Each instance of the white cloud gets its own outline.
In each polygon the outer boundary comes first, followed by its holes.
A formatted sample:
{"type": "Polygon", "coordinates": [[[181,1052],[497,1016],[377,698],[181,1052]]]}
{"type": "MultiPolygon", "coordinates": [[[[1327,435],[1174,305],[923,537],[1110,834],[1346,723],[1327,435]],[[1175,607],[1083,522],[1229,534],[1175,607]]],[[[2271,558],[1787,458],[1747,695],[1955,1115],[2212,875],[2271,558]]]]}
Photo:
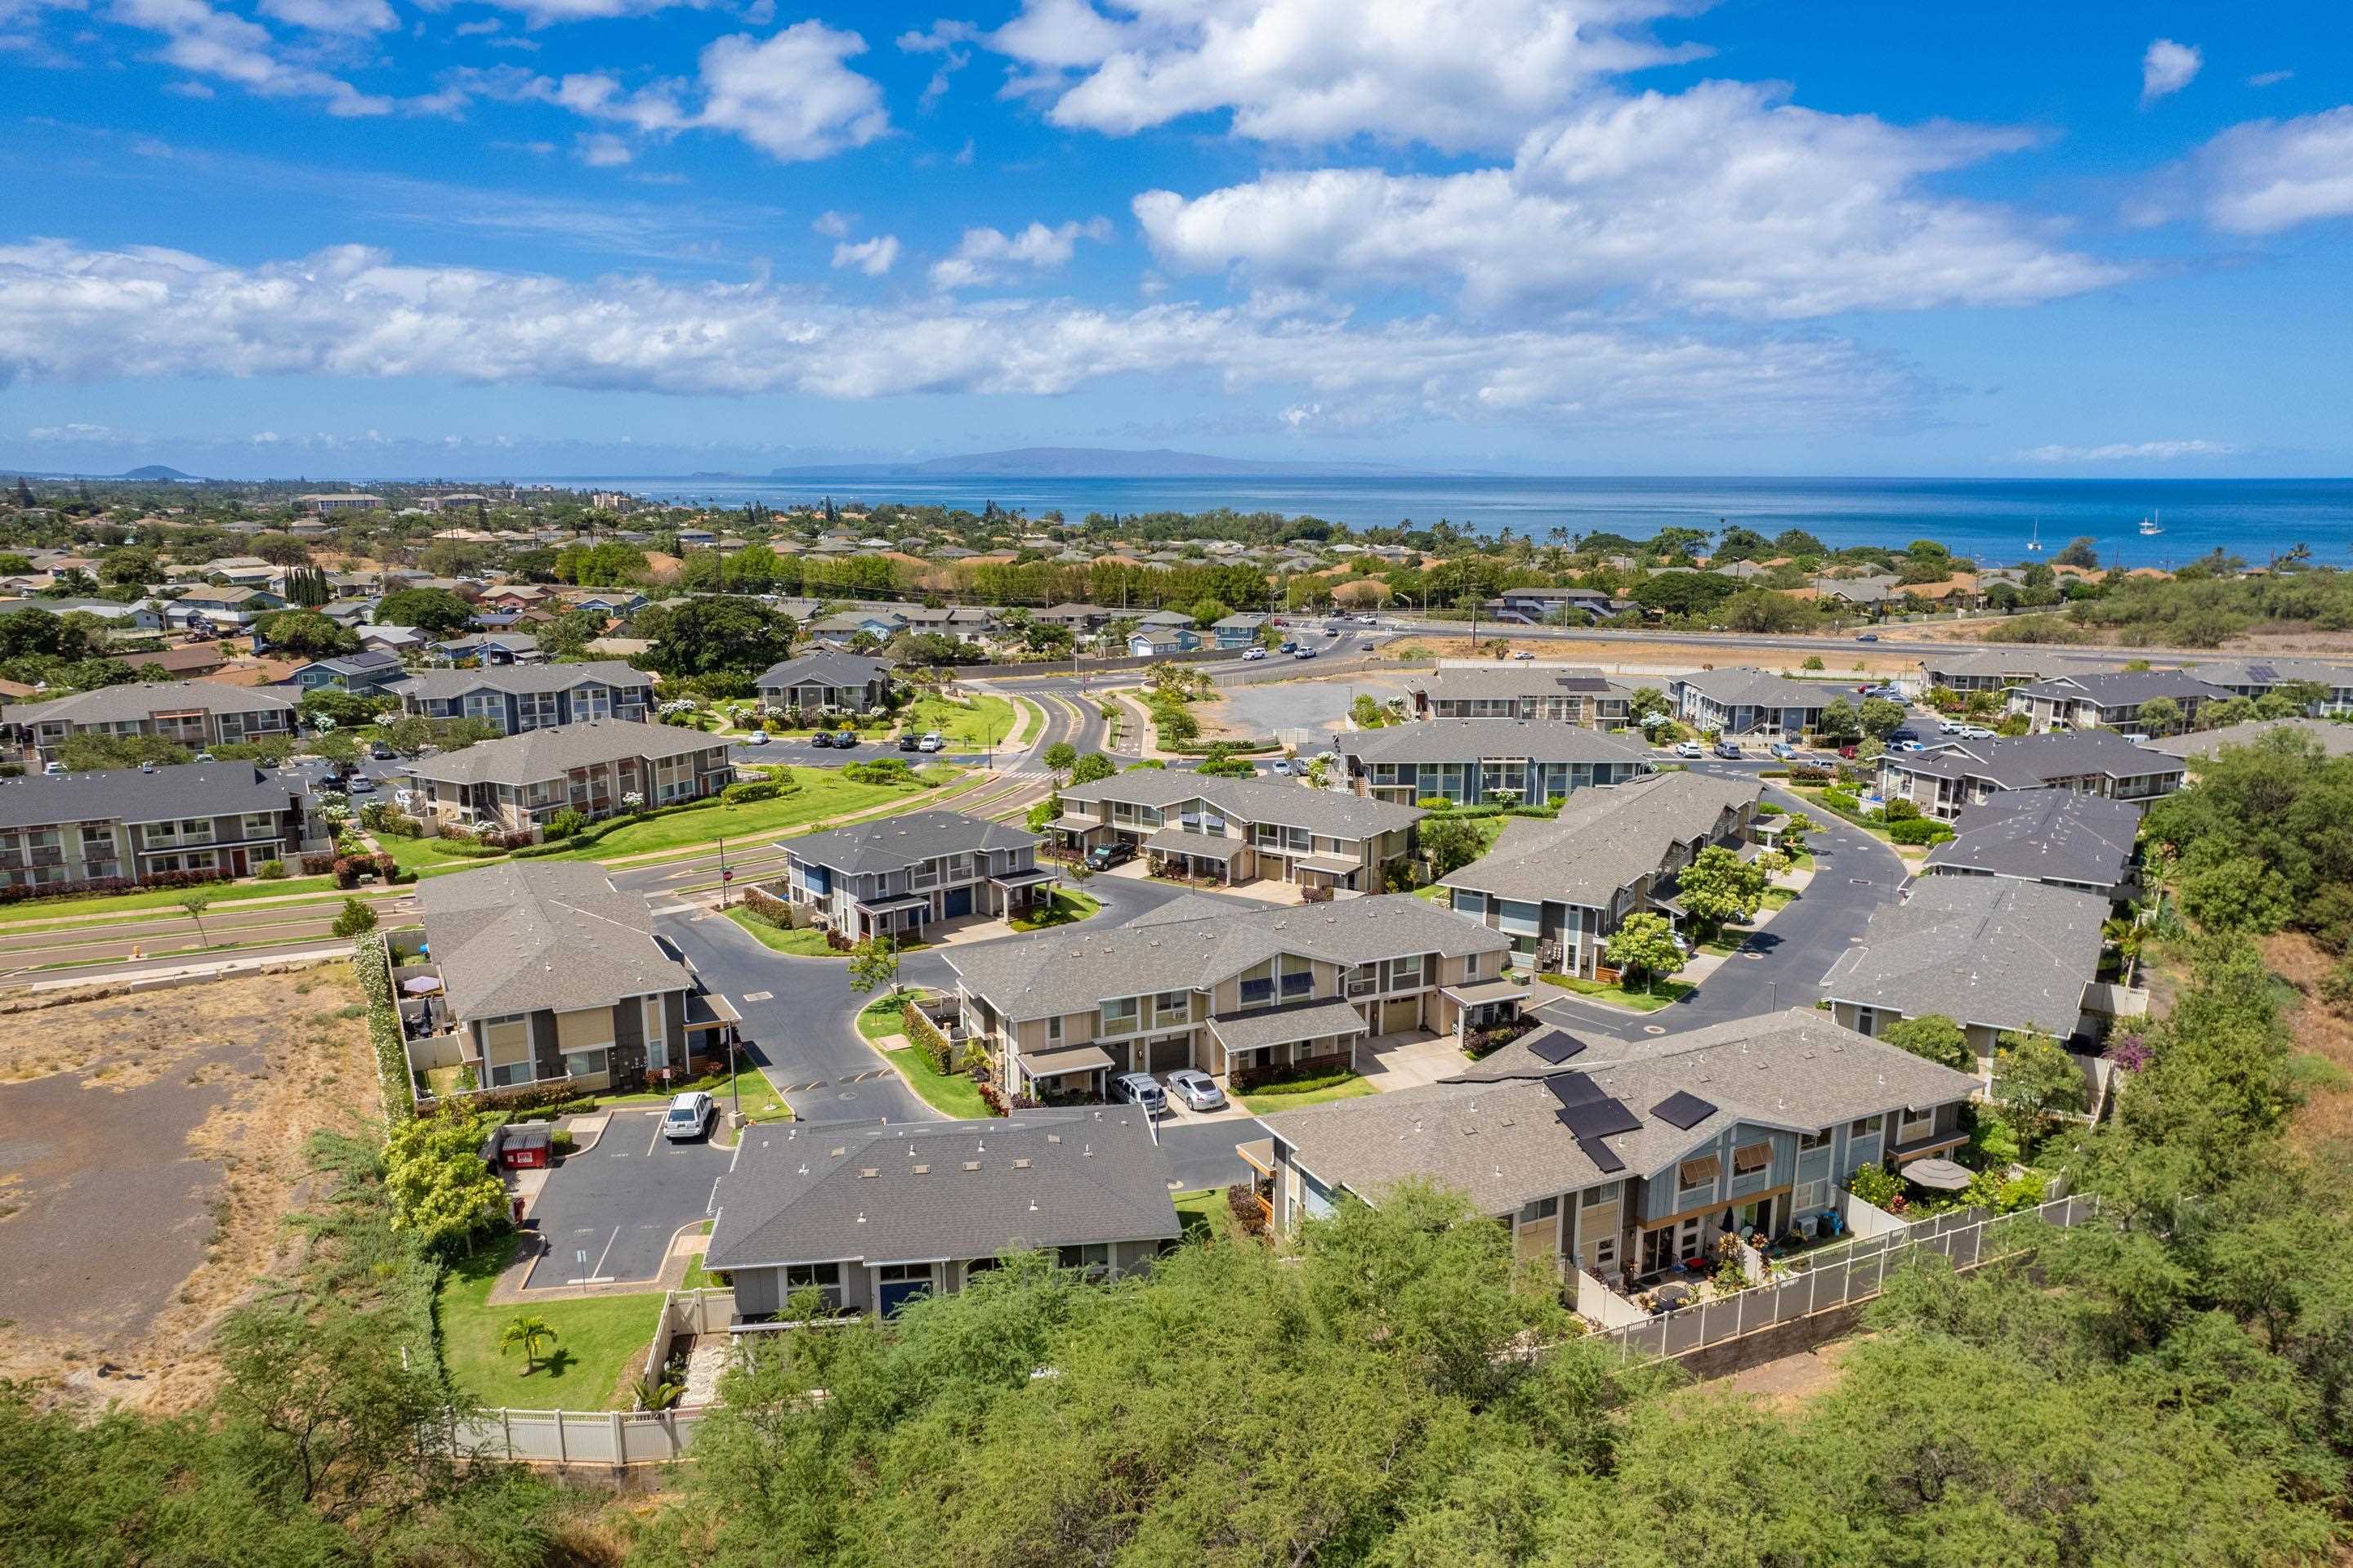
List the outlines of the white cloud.
{"type": "Polygon", "coordinates": [[[2272,234],[2316,220],[2353,216],[2353,104],[2284,121],[2265,120],[2242,122],[2221,132],[2156,180],[2153,195],[2132,209],[2130,216],[2147,223],[2195,213],[2214,228],[2241,235],[2272,234]]]}
{"type": "Polygon", "coordinates": [[[2046,445],[2011,454],[2011,461],[2046,464],[2126,462],[2160,462],[2233,456],[2244,450],[2237,445],[2200,440],[2147,441],[2087,446],[2046,445]]]}
{"type": "Polygon", "coordinates": [[[2193,80],[2202,68],[2202,53],[2195,47],[2182,45],[2168,38],[2158,38],[2148,45],[2142,61],[2143,80],[2141,101],[2143,106],[2184,89],[2193,80]]]}
{"type": "Polygon", "coordinates": [[[2266,88],[2283,83],[2294,78],[2296,73],[2291,69],[2275,69],[2250,75],[2246,79],[2249,86],[2259,88],[2266,88]]]}
{"type": "Polygon", "coordinates": [[[90,250],[47,241],[0,249],[0,376],[43,383],[216,376],[432,377],[700,397],[786,392],[848,400],[928,391],[1018,397],[1060,396],[1113,377],[1155,377],[1378,416],[1672,433],[1736,432],[1754,438],[1916,425],[1933,392],[1911,371],[1834,336],[1646,334],[1592,326],[1483,333],[1436,319],[1359,326],[1340,316],[1257,318],[1178,303],[1113,311],[1061,301],[999,301],[971,309],[943,300],[858,308],[765,281],[684,286],[629,274],[585,282],[539,274],[405,265],[357,246],[247,268],[162,249],[90,250]]]}
{"type": "Polygon", "coordinates": [[[857,223],[857,216],[829,209],[821,213],[811,223],[812,231],[821,236],[836,238],[844,238],[853,232],[857,223]]]}
{"type": "Polygon", "coordinates": [[[540,28],[579,21],[607,19],[646,15],[680,5],[696,9],[708,8],[715,0],[486,0],[503,8],[523,15],[527,26],[540,28]]]}
{"type": "Polygon", "coordinates": [[[1692,57],[1694,51],[1665,48],[1641,34],[1642,25],[1683,7],[1669,0],[1119,0],[1109,16],[1087,0],[1027,0],[1019,15],[981,41],[1026,67],[1012,89],[1050,98],[1048,119],[1060,125],[1124,135],[1198,112],[1229,111],[1233,133],[1256,140],[1320,144],[1362,134],[1456,150],[1507,146],[1527,129],[1571,103],[1595,77],[1692,57]]]}
{"type": "Polygon", "coordinates": [[[1069,264],[1080,238],[1105,241],[1113,233],[1108,220],[1098,216],[1083,224],[1068,221],[1051,229],[1036,220],[1013,236],[993,228],[966,228],[954,255],[934,265],[930,275],[935,286],[947,289],[1000,282],[1022,270],[1054,270],[1069,264]]]}
{"type": "Polygon", "coordinates": [[[835,245],[830,264],[836,269],[851,268],[870,277],[880,277],[889,272],[898,258],[901,247],[896,237],[884,235],[856,243],[844,242],[835,245]]]}
{"type": "Polygon", "coordinates": [[[627,165],[634,160],[632,151],[624,138],[610,132],[582,133],[575,144],[575,154],[581,163],[590,167],[615,167],[627,165]]]}
{"type": "Polygon", "coordinates": [[[395,106],[389,98],[364,93],[347,82],[281,55],[280,44],[266,28],[243,17],[215,9],[202,0],[114,0],[109,15],[116,23],[164,36],[161,59],[194,75],[227,80],[264,98],[318,98],[331,115],[348,117],[388,114],[395,106]]]}
{"type": "Polygon", "coordinates": [[[387,0],[259,0],[257,9],[264,16],[317,33],[360,36],[386,31],[398,26],[398,18],[387,0]]]}
{"type": "Polygon", "coordinates": [[[25,440],[47,443],[115,446],[140,445],[152,439],[143,432],[125,430],[101,424],[84,422],[70,422],[58,425],[30,428],[25,433],[25,440]]]}
{"type": "Polygon", "coordinates": [[[858,34],[834,30],[812,19],[797,24],[762,41],[742,35],[716,39],[701,55],[701,79],[707,98],[695,123],[733,132],[783,162],[814,160],[871,142],[889,130],[889,122],[877,84],[842,63],[868,48],[858,34]]]}
{"type": "Polygon", "coordinates": [[[1714,81],[1678,94],[1607,100],[1525,138],[1512,165],[1440,175],[1397,175],[1366,167],[1280,173],[1190,199],[1163,189],[1138,196],[1133,207],[1155,254],[1166,266],[1200,272],[1232,268],[1282,281],[1343,285],[1368,279],[1458,290],[1473,305],[1630,298],[1644,305],[1757,318],[1798,319],[1852,310],[2032,302],[2101,286],[2123,275],[2112,265],[2053,247],[2009,209],[1926,194],[1922,177],[2030,144],[2021,132],[1944,123],[1899,128],[1870,116],[1827,114],[1779,102],[1771,89],[1714,81]]]}
{"type": "Polygon", "coordinates": [[[501,32],[504,26],[503,20],[494,17],[459,24],[454,29],[454,36],[461,37],[491,35],[501,32]]]}

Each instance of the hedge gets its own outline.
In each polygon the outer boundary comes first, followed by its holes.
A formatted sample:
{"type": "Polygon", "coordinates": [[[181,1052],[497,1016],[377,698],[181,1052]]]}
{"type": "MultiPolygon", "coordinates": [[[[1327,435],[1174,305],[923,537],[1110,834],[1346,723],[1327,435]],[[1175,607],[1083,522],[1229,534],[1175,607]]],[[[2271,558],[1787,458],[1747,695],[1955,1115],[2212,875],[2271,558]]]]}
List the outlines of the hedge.
{"type": "Polygon", "coordinates": [[[921,1047],[934,1065],[934,1070],[944,1076],[954,1073],[952,1048],[948,1040],[912,998],[902,1007],[902,1031],[910,1042],[921,1047]]]}
{"type": "Polygon", "coordinates": [[[780,927],[790,928],[790,906],[786,901],[755,885],[750,885],[742,889],[742,900],[745,907],[780,927]]]}
{"type": "Polygon", "coordinates": [[[1307,1058],[1290,1064],[1271,1066],[1246,1068],[1229,1073],[1229,1085],[1235,1093],[1250,1093],[1271,1086],[1335,1074],[1354,1074],[1353,1054],[1339,1053],[1307,1058]]]}
{"type": "Polygon", "coordinates": [[[185,888],[232,880],[229,873],[218,870],[188,870],[153,873],[140,878],[111,877],[29,885],[0,886],[0,906],[48,899],[151,890],[185,888]]]}
{"type": "Polygon", "coordinates": [[[392,985],[390,956],[386,938],[378,932],[361,937],[354,944],[353,959],[364,998],[369,1035],[377,1061],[387,1119],[403,1121],[417,1114],[415,1089],[392,985]]]}

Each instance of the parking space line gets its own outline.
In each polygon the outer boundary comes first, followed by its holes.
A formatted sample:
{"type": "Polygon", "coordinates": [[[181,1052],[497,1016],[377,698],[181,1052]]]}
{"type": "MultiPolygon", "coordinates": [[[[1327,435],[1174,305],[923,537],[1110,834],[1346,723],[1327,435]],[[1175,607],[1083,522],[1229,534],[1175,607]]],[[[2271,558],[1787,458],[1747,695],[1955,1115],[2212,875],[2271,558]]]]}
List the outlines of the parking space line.
{"type": "Polygon", "coordinates": [[[714,1179],[711,1192],[706,1201],[705,1212],[707,1215],[714,1213],[716,1206],[716,1196],[721,1181],[724,1179],[723,1175],[714,1179]]]}
{"type": "Polygon", "coordinates": [[[661,1118],[658,1118],[655,1120],[647,1152],[649,1157],[654,1153],[662,1133],[663,1123],[661,1118]]]}
{"type": "Polygon", "coordinates": [[[617,1240],[621,1227],[616,1226],[605,1247],[599,1255],[594,1270],[596,1277],[604,1277],[604,1266],[613,1245],[617,1240]]]}

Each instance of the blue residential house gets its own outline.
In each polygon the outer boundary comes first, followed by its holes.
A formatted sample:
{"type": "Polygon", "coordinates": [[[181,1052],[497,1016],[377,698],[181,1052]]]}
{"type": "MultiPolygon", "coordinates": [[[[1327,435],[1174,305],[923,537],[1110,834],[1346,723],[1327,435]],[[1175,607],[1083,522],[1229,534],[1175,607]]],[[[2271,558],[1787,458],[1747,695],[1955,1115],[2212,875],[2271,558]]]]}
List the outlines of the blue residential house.
{"type": "Polygon", "coordinates": [[[406,673],[398,655],[380,649],[364,649],[360,652],[314,661],[295,669],[291,679],[302,692],[333,689],[362,695],[376,694],[392,683],[403,679],[406,673]]]}

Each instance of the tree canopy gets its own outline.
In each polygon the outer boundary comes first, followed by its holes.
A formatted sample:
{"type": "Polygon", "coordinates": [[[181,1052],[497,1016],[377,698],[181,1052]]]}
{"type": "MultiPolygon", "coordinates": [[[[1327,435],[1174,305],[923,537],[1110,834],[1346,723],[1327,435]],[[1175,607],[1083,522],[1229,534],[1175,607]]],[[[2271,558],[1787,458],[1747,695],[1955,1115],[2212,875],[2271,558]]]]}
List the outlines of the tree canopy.
{"type": "Polygon", "coordinates": [[[695,599],[670,609],[648,657],[654,669],[666,675],[685,676],[726,673],[753,673],[788,657],[796,624],[790,618],[752,600],[732,598],[695,599]]]}

